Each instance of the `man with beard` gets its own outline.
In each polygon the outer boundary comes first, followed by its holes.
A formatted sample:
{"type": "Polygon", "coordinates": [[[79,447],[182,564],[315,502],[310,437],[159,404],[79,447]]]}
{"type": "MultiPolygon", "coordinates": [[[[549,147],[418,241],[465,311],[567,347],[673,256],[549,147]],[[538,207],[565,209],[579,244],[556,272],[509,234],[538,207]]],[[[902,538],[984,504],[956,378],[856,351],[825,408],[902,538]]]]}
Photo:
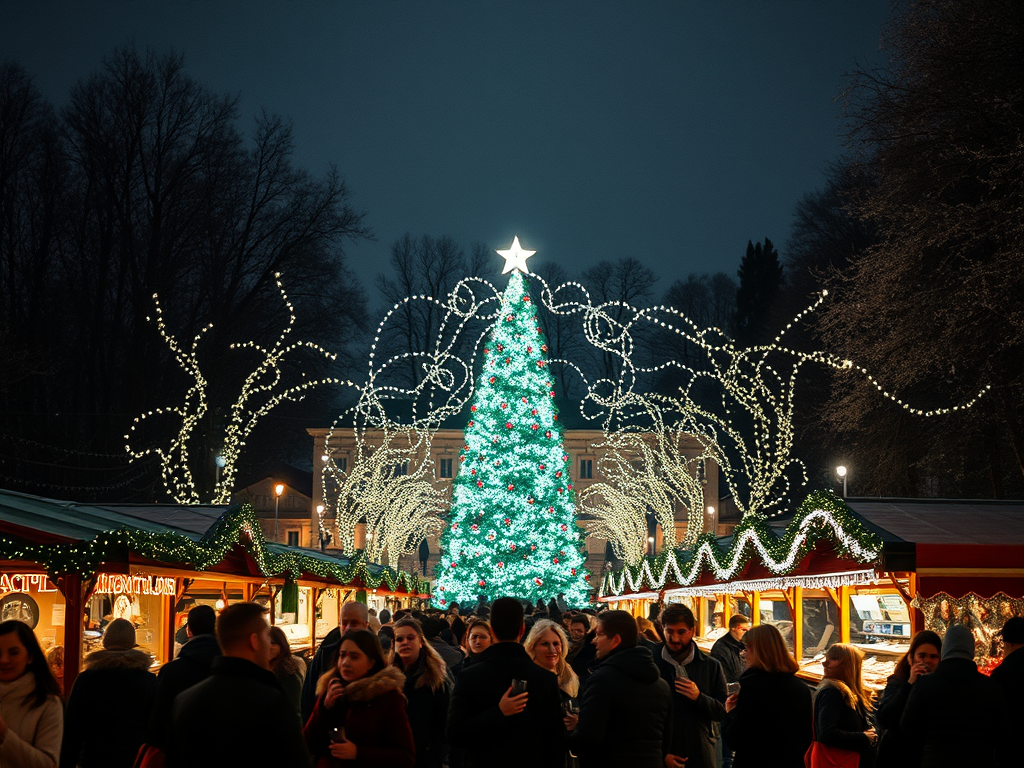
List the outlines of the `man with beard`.
{"type": "Polygon", "coordinates": [[[661,614],[665,641],[655,659],[662,676],[672,690],[672,744],[665,762],[668,768],[716,768],[716,739],[713,723],[721,722],[725,714],[724,702],[727,696],[726,680],[720,663],[700,650],[693,640],[696,621],[691,609],[679,604],[670,604],[661,614]]]}

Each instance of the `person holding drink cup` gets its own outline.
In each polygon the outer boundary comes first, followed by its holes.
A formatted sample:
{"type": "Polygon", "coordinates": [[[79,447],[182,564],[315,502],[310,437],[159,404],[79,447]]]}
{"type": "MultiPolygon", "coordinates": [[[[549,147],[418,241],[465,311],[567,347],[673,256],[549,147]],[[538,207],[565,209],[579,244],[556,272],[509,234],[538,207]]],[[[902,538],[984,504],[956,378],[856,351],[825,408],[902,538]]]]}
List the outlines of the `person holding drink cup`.
{"type": "Polygon", "coordinates": [[[694,641],[696,620],[691,610],[682,604],[669,604],[661,614],[665,641],[653,658],[663,677],[672,690],[672,745],[665,762],[668,768],[717,768],[716,739],[713,723],[721,721],[725,715],[724,703],[727,697],[726,680],[720,662],[699,649],[694,641]]]}
{"type": "Polygon", "coordinates": [[[811,710],[811,690],[795,676],[799,666],[788,650],[779,630],[774,625],[766,624],[751,628],[746,634],[745,669],[738,682],[730,684],[730,693],[725,703],[726,714],[722,729],[727,748],[734,750],[733,767],[757,766],[767,768],[803,768],[805,754],[812,738],[811,710]]]}
{"type": "Polygon", "coordinates": [[[415,750],[403,694],[404,674],[396,667],[388,666],[376,636],[367,629],[347,631],[342,635],[334,664],[319,679],[316,686],[316,704],[303,732],[310,751],[316,758],[316,768],[337,768],[339,761],[353,761],[356,766],[388,765],[397,768],[412,768],[415,762],[415,750]]]}

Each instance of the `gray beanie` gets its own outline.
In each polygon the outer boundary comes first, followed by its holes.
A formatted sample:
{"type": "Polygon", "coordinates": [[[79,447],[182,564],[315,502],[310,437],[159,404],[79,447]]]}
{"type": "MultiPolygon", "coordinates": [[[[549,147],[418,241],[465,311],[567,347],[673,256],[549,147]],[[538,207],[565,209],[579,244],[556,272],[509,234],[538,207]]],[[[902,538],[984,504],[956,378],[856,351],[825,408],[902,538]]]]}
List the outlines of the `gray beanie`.
{"type": "Polygon", "coordinates": [[[942,660],[957,658],[974,661],[975,639],[970,629],[963,625],[958,624],[949,627],[946,632],[942,643],[941,656],[942,660]]]}
{"type": "Polygon", "coordinates": [[[107,626],[102,639],[102,644],[105,649],[112,650],[126,650],[136,647],[136,632],[135,628],[128,620],[118,618],[114,620],[107,626]]]}

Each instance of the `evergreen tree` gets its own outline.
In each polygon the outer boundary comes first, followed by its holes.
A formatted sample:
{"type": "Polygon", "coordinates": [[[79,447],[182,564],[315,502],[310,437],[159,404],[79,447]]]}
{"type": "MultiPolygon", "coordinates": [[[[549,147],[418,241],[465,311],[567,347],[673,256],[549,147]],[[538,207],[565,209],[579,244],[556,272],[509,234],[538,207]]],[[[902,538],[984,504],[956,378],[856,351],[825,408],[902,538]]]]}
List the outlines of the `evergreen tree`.
{"type": "Polygon", "coordinates": [[[580,533],[575,520],[575,495],[555,401],[554,378],[548,368],[548,346],[521,272],[512,273],[497,320],[483,348],[483,366],[465,435],[448,524],[441,537],[442,558],[436,569],[435,603],[443,606],[452,601],[475,600],[480,594],[545,600],[562,592],[570,605],[582,605],[589,600],[589,576],[584,569],[580,533]]]}
{"type": "Polygon", "coordinates": [[[770,321],[770,314],[782,281],[783,270],[778,253],[769,239],[765,238],[763,246],[748,241],[747,250],[738,271],[739,285],[736,295],[736,310],[734,336],[741,345],[753,345],[765,341],[769,331],[773,331],[770,321]]]}

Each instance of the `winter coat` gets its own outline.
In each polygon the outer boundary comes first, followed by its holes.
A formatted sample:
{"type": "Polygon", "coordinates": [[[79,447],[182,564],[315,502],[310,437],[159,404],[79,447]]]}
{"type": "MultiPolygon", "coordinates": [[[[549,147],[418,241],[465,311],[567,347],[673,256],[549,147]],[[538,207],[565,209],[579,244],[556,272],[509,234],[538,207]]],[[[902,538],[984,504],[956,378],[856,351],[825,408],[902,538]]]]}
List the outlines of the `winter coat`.
{"type": "Polygon", "coordinates": [[[284,766],[307,767],[310,762],[297,715],[272,672],[246,659],[221,655],[213,660],[208,677],[177,696],[173,708],[171,726],[166,752],[168,768],[222,768],[235,765],[249,768],[278,768],[284,766]]]}
{"type": "Polygon", "coordinates": [[[386,667],[379,672],[346,684],[344,696],[331,708],[326,708],[324,696],[318,697],[312,714],[303,731],[306,743],[316,760],[315,768],[340,768],[344,765],[351,765],[361,768],[384,766],[391,768],[412,768],[415,762],[415,748],[402,689],[406,678],[396,667],[386,667]],[[357,745],[356,760],[343,763],[329,754],[330,729],[344,726],[346,739],[357,745]]]}
{"type": "Polygon", "coordinates": [[[793,674],[785,672],[769,672],[756,668],[750,668],[739,679],[740,689],[734,710],[726,714],[721,726],[726,748],[735,751],[733,768],[802,768],[804,756],[812,740],[812,698],[810,688],[793,674]]]}
{"type": "Polygon", "coordinates": [[[157,676],[155,702],[150,720],[146,741],[149,745],[162,749],[166,748],[174,702],[178,694],[205,679],[209,674],[213,660],[222,654],[214,634],[204,634],[192,637],[182,646],[177,658],[164,665],[157,676]]]}
{"type": "Polygon", "coordinates": [[[877,745],[876,768],[917,768],[920,763],[920,740],[907,738],[900,726],[900,721],[908,699],[913,688],[907,677],[898,677],[894,675],[889,677],[884,691],[875,711],[875,717],[880,736],[877,745]]]}
{"type": "Polygon", "coordinates": [[[6,722],[8,729],[0,748],[0,766],[23,768],[49,768],[57,763],[61,747],[63,719],[63,707],[59,698],[52,694],[41,706],[34,706],[36,679],[32,672],[27,672],[12,682],[0,682],[0,713],[6,722]]]}
{"type": "Polygon", "coordinates": [[[579,757],[581,768],[661,768],[672,737],[672,703],[670,693],[647,649],[638,647],[618,649],[596,663],[581,696],[578,725],[570,735],[569,750],[579,757]]]}
{"type": "Polygon", "coordinates": [[[949,658],[940,662],[935,671],[918,679],[912,687],[900,721],[902,731],[917,738],[921,746],[921,768],[937,768],[941,766],[1001,766],[999,749],[1007,745],[1011,738],[994,736],[1006,733],[1006,702],[999,683],[981,674],[971,659],[949,658]]]}
{"type": "Polygon", "coordinates": [[[737,682],[744,673],[745,666],[741,653],[745,647],[743,643],[735,639],[732,634],[728,632],[714,643],[710,652],[711,657],[719,661],[722,667],[727,683],[737,682]]]}
{"type": "Polygon", "coordinates": [[[472,665],[463,669],[453,688],[447,723],[448,741],[453,751],[458,751],[464,768],[522,768],[527,763],[533,768],[562,768],[566,743],[566,733],[562,716],[557,676],[536,665],[521,645],[513,642],[498,642],[482,652],[472,665]],[[528,699],[524,712],[506,717],[499,709],[499,701],[510,687],[513,679],[527,680],[528,699]]]}
{"type": "Polygon", "coordinates": [[[334,662],[339,647],[341,643],[341,633],[340,628],[336,627],[328,633],[319,646],[313,659],[307,667],[306,676],[302,687],[300,703],[301,707],[301,718],[303,723],[307,722],[312,712],[317,699],[316,690],[317,683],[321,676],[329,670],[334,662]]]}
{"type": "Polygon", "coordinates": [[[482,654],[476,654],[468,653],[459,663],[449,668],[448,671],[453,680],[457,679],[461,672],[479,659],[482,654]]]}
{"type": "Polygon", "coordinates": [[[663,643],[654,659],[659,668],[662,678],[668,683],[671,693],[673,709],[673,739],[669,753],[687,759],[686,768],[713,768],[717,765],[716,750],[717,739],[712,722],[719,722],[725,717],[724,702],[727,696],[726,680],[720,663],[706,654],[694,645],[693,659],[685,667],[689,679],[696,684],[700,692],[698,698],[692,701],[675,690],[676,665],[664,657],[666,651],[663,643]]]}
{"type": "Polygon", "coordinates": [[[860,757],[859,768],[874,768],[875,750],[865,732],[872,726],[868,712],[858,702],[855,706],[850,704],[849,700],[853,695],[849,688],[840,681],[825,678],[821,682],[814,696],[814,739],[827,746],[859,753],[860,757]]]}
{"type": "Polygon", "coordinates": [[[1007,708],[1006,722],[1013,723],[1019,723],[1024,722],[1024,649],[1018,649],[1009,654],[991,673],[990,678],[998,683],[1002,688],[1007,708]]]}
{"type": "Polygon", "coordinates": [[[430,687],[422,668],[422,651],[420,661],[406,672],[403,691],[407,701],[407,712],[416,749],[415,768],[441,768],[448,751],[447,739],[445,733],[451,690],[451,680],[447,677],[441,687],[435,690],[430,687]]]}
{"type": "Polygon", "coordinates": [[[272,669],[287,698],[294,706],[297,715],[301,718],[301,692],[306,672],[306,664],[303,659],[293,654],[289,654],[278,662],[272,669]]]}
{"type": "Polygon", "coordinates": [[[157,678],[150,670],[152,659],[149,654],[138,649],[102,649],[89,654],[84,661],[84,669],[77,677],[67,701],[59,768],[73,768],[77,765],[83,768],[131,768],[140,745],[144,742],[156,698],[157,678]],[[116,721],[117,737],[112,739],[109,729],[112,719],[116,721]]]}

